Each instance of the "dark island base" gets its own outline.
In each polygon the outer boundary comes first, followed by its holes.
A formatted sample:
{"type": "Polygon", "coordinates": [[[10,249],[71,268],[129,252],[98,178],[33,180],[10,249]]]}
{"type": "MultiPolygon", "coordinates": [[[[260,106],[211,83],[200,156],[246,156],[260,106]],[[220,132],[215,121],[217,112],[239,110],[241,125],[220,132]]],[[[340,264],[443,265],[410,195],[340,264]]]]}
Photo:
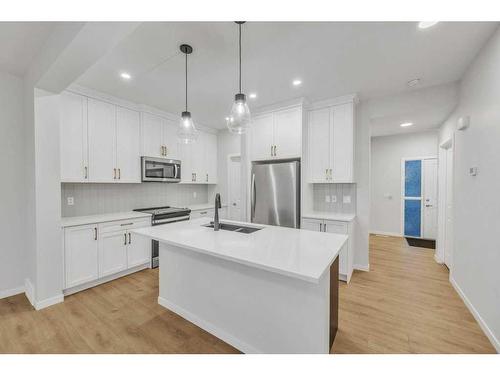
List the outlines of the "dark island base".
{"type": "Polygon", "coordinates": [[[338,328],[339,302],[339,258],[338,255],[336,259],[330,267],[330,321],[329,344],[330,350],[331,350],[338,328]]]}

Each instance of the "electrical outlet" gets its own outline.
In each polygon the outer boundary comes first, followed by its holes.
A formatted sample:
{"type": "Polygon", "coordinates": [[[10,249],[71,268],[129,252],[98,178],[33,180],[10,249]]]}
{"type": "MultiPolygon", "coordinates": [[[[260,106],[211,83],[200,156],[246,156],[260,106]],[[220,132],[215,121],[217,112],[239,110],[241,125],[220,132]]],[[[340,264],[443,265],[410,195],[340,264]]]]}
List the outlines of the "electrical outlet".
{"type": "Polygon", "coordinates": [[[330,196],[329,195],[325,195],[325,201],[326,203],[330,203],[330,196]]]}
{"type": "Polygon", "coordinates": [[[193,193],[193,198],[197,198],[197,193],[195,190],[193,193]]]}
{"type": "Polygon", "coordinates": [[[72,206],[74,205],[74,197],[67,197],[67,205],[72,206]]]}
{"type": "Polygon", "coordinates": [[[337,201],[337,196],[336,195],[332,195],[331,197],[331,201],[332,203],[336,203],[337,201]]]}
{"type": "Polygon", "coordinates": [[[347,204],[351,203],[351,197],[350,195],[346,195],[344,196],[343,197],[343,203],[347,204]]]}

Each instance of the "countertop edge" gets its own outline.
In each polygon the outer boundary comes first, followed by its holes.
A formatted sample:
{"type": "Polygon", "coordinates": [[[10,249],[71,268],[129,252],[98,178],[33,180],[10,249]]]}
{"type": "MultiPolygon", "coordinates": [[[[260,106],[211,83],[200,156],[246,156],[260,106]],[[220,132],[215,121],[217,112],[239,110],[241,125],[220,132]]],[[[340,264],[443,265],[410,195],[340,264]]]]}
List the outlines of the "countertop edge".
{"type": "Polygon", "coordinates": [[[100,214],[84,216],[65,217],[61,218],[61,228],[71,227],[84,225],[104,223],[123,220],[134,219],[138,219],[151,217],[151,214],[132,211],[131,212],[100,214]],[[117,215],[114,217],[110,216],[112,215],[117,215]]]}

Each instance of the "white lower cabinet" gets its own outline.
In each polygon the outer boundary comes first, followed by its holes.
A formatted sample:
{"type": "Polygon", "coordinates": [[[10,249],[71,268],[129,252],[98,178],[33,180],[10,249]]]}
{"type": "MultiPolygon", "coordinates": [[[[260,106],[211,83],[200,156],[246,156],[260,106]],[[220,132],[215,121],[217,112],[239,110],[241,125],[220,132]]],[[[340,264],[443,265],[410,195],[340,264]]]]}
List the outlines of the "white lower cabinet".
{"type": "Polygon", "coordinates": [[[339,255],[339,279],[348,283],[350,282],[353,270],[353,259],[352,236],[353,233],[352,228],[352,222],[348,222],[329,220],[303,218],[301,222],[301,229],[311,230],[314,231],[348,235],[348,239],[346,245],[342,249],[339,255]]]}
{"type": "Polygon", "coordinates": [[[151,241],[141,236],[137,236],[130,232],[130,229],[150,226],[150,218],[143,219],[125,220],[64,228],[65,280],[65,289],[80,287],[84,288],[87,283],[94,282],[90,287],[98,283],[100,279],[108,282],[113,275],[123,275],[124,271],[143,265],[148,266],[151,260],[151,241]]]}

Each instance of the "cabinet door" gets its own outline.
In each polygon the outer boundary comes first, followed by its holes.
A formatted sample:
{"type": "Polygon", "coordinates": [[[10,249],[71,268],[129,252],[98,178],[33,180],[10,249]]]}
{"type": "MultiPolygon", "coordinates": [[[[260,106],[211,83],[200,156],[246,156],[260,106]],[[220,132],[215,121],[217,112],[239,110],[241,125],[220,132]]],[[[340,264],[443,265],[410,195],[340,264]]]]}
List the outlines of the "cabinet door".
{"type": "Polygon", "coordinates": [[[116,181],[115,169],[116,162],[115,158],[116,150],[116,108],[114,105],[88,98],[88,126],[89,148],[89,180],[92,182],[112,182],[116,181]]]}
{"type": "Polygon", "coordinates": [[[192,183],[194,180],[194,171],[192,167],[192,160],[193,148],[194,144],[180,144],[181,164],[181,181],[184,183],[192,183]]]}
{"type": "Polygon", "coordinates": [[[125,270],[127,267],[127,247],[128,239],[125,231],[101,233],[99,240],[99,278],[125,270]]]}
{"type": "Polygon", "coordinates": [[[151,262],[152,254],[152,244],[151,239],[128,232],[127,235],[128,246],[127,247],[127,264],[129,268],[151,262]]]}
{"type": "Polygon", "coordinates": [[[308,219],[302,219],[301,226],[300,230],[301,229],[309,230],[314,231],[318,231],[318,232],[322,230],[322,226],[323,222],[322,220],[308,219]]]}
{"type": "MultiPolygon", "coordinates": [[[[348,262],[349,256],[348,252],[349,248],[349,238],[348,240],[342,249],[339,255],[339,273],[344,277],[349,274],[348,267],[348,262]]],[[[325,220],[325,228],[327,233],[343,234],[348,235],[347,223],[325,220]]]]}
{"type": "Polygon", "coordinates": [[[163,153],[163,128],[165,120],[158,116],[153,115],[148,113],[142,113],[142,152],[143,156],[158,157],[164,157],[162,153],[163,153]]]}
{"type": "Polygon", "coordinates": [[[217,136],[213,134],[208,133],[206,134],[205,149],[205,159],[206,171],[207,175],[206,178],[206,182],[210,184],[217,184],[217,171],[218,173],[217,166],[218,161],[217,146],[217,136]]]}
{"type": "Polygon", "coordinates": [[[195,175],[195,182],[202,183],[206,183],[207,167],[207,162],[205,159],[205,147],[207,139],[207,133],[200,132],[198,139],[191,145],[191,167],[192,171],[195,175]]]}
{"type": "Polygon", "coordinates": [[[180,159],[179,146],[177,135],[177,124],[173,121],[169,120],[165,120],[163,128],[163,143],[166,148],[166,157],[170,159],[174,159],[178,160],[180,159]]]}
{"type": "Polygon", "coordinates": [[[330,119],[330,108],[314,110],[309,112],[308,127],[308,140],[309,170],[310,172],[309,181],[313,183],[320,183],[329,182],[327,178],[327,171],[330,167],[330,160],[331,156],[330,145],[331,132],[330,119]]]}
{"type": "Polygon", "coordinates": [[[98,250],[97,225],[86,225],[82,226],[65,228],[64,232],[65,276],[65,288],[69,288],[92,281],[98,278],[98,250]]]}
{"type": "Polygon", "coordinates": [[[354,130],[353,107],[353,102],[332,107],[333,125],[333,149],[332,164],[330,168],[332,168],[332,178],[334,182],[343,183],[353,182],[354,141],[354,130]]]}
{"type": "Polygon", "coordinates": [[[86,97],[70,93],[64,93],[60,95],[60,148],[61,182],[86,182],[88,175],[87,121],[87,99],[86,97]]]}
{"type": "Polygon", "coordinates": [[[251,160],[273,159],[271,147],[275,144],[273,144],[273,115],[271,114],[255,117],[252,122],[251,129],[251,160]]]}
{"type": "Polygon", "coordinates": [[[300,157],[302,148],[302,112],[301,108],[294,108],[290,109],[274,112],[274,144],[276,147],[276,158],[287,158],[300,157]]]}
{"type": "Polygon", "coordinates": [[[117,177],[119,182],[137,183],[141,182],[140,147],[140,116],[139,112],[134,111],[117,106],[116,119],[116,167],[118,171],[117,177]]]}

